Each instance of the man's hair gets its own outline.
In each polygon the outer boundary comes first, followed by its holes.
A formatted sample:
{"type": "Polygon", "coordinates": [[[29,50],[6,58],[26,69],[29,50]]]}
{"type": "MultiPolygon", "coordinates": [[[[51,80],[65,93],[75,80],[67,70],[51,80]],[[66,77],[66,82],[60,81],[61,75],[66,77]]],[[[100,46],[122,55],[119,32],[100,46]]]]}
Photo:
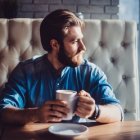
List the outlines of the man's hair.
{"type": "Polygon", "coordinates": [[[70,11],[66,9],[60,9],[56,10],[52,12],[44,18],[41,24],[40,28],[40,32],[41,42],[43,47],[46,51],[50,52],[52,49],[50,45],[50,41],[53,39],[55,39],[59,42],[58,43],[62,42],[65,35],[65,32],[64,32],[66,28],[73,26],[80,26],[82,28],[84,24],[84,22],[80,19],[73,13],[70,11]]]}

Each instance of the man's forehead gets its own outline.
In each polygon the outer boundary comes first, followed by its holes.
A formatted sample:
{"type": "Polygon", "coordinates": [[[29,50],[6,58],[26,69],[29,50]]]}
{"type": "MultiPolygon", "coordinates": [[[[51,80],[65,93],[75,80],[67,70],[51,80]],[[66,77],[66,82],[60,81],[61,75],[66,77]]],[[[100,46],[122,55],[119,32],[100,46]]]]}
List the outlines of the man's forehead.
{"type": "Polygon", "coordinates": [[[82,32],[81,27],[77,26],[73,26],[71,27],[67,27],[67,29],[65,31],[65,37],[68,38],[66,37],[74,38],[78,38],[76,37],[81,38],[83,37],[83,33],[82,32]]]}

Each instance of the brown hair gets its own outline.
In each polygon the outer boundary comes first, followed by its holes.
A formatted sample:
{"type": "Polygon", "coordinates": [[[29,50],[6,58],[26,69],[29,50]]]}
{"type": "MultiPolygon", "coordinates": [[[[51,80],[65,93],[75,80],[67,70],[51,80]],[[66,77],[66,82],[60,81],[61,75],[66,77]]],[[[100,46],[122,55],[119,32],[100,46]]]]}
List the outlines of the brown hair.
{"type": "Polygon", "coordinates": [[[56,39],[59,43],[63,41],[64,36],[64,32],[65,28],[73,26],[80,26],[82,28],[84,24],[84,22],[80,19],[78,17],[77,18],[75,14],[70,11],[66,9],[58,9],[60,10],[56,10],[51,13],[44,18],[41,24],[40,29],[40,33],[42,45],[45,50],[49,52],[51,51],[50,41],[53,39],[56,39]]]}

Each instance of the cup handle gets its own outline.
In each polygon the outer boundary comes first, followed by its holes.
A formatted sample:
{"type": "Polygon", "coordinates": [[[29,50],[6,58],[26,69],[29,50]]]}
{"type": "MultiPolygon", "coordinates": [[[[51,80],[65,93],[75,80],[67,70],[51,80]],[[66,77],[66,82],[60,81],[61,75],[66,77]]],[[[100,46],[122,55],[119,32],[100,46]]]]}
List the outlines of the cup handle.
{"type": "MultiPolygon", "coordinates": [[[[77,102],[79,97],[77,96],[75,96],[73,102],[73,106],[74,110],[73,108],[73,114],[75,111],[77,106],[77,102]]],[[[74,117],[74,114],[73,115],[74,117]]]]}

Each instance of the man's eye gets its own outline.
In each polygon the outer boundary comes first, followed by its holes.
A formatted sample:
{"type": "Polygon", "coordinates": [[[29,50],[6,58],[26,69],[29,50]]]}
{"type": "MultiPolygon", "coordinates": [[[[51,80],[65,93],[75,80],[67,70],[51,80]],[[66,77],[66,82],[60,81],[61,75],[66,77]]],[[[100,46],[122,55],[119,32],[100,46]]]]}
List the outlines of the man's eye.
{"type": "Polygon", "coordinates": [[[75,40],[72,42],[73,44],[78,42],[78,40],[75,40]]]}

